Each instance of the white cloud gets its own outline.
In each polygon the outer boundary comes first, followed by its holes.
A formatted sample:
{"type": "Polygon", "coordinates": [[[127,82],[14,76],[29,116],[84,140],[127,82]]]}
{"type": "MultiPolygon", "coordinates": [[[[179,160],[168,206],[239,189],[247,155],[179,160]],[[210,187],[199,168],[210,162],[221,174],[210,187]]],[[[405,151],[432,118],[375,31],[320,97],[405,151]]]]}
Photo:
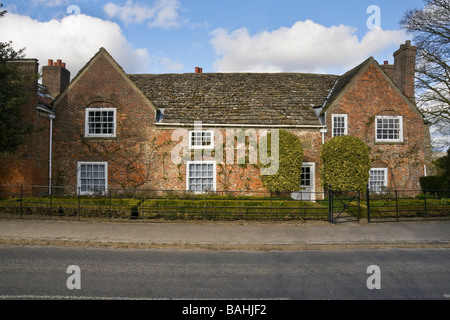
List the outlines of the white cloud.
{"type": "Polygon", "coordinates": [[[25,53],[27,58],[38,58],[41,66],[46,65],[48,59],[61,59],[65,62],[73,78],[80,69],[86,64],[101,47],[105,48],[123,68],[125,72],[132,73],[145,72],[150,62],[150,56],[146,49],[135,49],[126,39],[121,29],[116,23],[85,15],[69,15],[60,20],[53,19],[47,22],[40,22],[27,16],[10,13],[0,20],[0,41],[12,41],[15,49],[26,47],[25,53]]]}
{"type": "Polygon", "coordinates": [[[182,63],[175,61],[167,57],[156,57],[155,59],[156,63],[160,64],[167,70],[173,72],[182,70],[184,66],[182,63]]]}
{"type": "Polygon", "coordinates": [[[291,28],[284,27],[271,31],[265,31],[252,35],[245,28],[236,30],[231,33],[223,29],[217,29],[212,32],[212,38],[211,42],[216,53],[220,57],[213,65],[218,72],[299,72],[328,73],[332,72],[339,74],[347,71],[371,56],[394,44],[399,45],[407,39],[403,31],[384,31],[380,29],[370,30],[360,41],[355,34],[357,29],[343,25],[327,27],[318,24],[310,20],[296,22],[291,28]]]}
{"type": "Polygon", "coordinates": [[[128,0],[123,7],[111,2],[107,3],[103,8],[109,18],[114,18],[116,17],[126,24],[138,24],[147,21],[149,28],[170,28],[179,27],[181,24],[181,18],[178,12],[181,6],[178,0],[158,0],[151,6],[138,4],[134,4],[132,0],[128,0]]]}

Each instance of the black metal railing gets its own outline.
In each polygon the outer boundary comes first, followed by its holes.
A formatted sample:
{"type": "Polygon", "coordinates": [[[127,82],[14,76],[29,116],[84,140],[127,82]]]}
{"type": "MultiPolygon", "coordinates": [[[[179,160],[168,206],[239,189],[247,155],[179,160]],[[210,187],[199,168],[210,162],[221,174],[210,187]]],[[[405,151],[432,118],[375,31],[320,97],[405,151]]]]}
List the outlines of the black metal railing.
{"type": "Polygon", "coordinates": [[[450,219],[450,198],[436,196],[437,192],[417,190],[384,190],[380,192],[374,192],[368,189],[365,193],[336,191],[329,188],[323,192],[280,192],[276,193],[265,191],[219,191],[200,193],[188,192],[181,190],[128,189],[109,188],[103,192],[84,193],[77,187],[9,185],[0,187],[0,217],[79,220],[96,218],[114,220],[130,219],[144,221],[151,221],[155,219],[263,220],[320,220],[332,223],[348,221],[358,221],[366,217],[368,222],[381,221],[397,221],[411,219],[450,219]]]}

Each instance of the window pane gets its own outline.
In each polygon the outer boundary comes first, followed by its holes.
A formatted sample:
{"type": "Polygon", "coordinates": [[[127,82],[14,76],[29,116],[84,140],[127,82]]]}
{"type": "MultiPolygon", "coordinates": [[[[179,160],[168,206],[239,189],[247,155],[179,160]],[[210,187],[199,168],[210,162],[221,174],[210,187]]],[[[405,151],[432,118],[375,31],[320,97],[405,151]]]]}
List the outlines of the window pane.
{"type": "Polygon", "coordinates": [[[206,163],[196,163],[194,164],[189,164],[188,173],[189,171],[189,181],[188,183],[190,191],[201,191],[214,190],[214,165],[206,163]]]}
{"type": "Polygon", "coordinates": [[[333,115],[333,137],[337,136],[341,136],[346,134],[346,118],[345,116],[341,116],[333,115]]]}
{"type": "Polygon", "coordinates": [[[88,111],[88,117],[87,121],[88,121],[87,127],[90,135],[114,135],[115,119],[115,111],[97,110],[94,111],[88,111]]]}
{"type": "Polygon", "coordinates": [[[384,187],[386,187],[386,170],[380,169],[372,169],[370,172],[369,185],[369,189],[374,192],[379,192],[383,191],[384,187]]]}
{"type": "Polygon", "coordinates": [[[382,118],[377,118],[376,127],[377,125],[376,132],[376,136],[377,140],[386,140],[399,141],[401,138],[401,129],[402,131],[400,119],[399,117],[384,117],[382,118]]]}
{"type": "Polygon", "coordinates": [[[194,147],[200,147],[211,146],[212,144],[212,132],[208,131],[191,131],[190,133],[190,137],[191,145],[194,147]]]}
{"type": "Polygon", "coordinates": [[[106,189],[106,166],[103,164],[81,164],[80,167],[80,178],[79,185],[81,192],[85,193],[86,192],[104,192],[106,189]]]}

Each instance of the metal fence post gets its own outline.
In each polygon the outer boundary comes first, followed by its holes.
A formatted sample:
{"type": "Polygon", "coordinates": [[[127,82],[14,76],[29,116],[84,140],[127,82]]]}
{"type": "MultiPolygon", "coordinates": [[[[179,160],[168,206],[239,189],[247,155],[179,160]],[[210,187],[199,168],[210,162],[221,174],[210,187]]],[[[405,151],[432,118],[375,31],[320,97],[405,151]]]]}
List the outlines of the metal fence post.
{"type": "Polygon", "coordinates": [[[331,185],[329,185],[328,193],[329,203],[329,223],[332,223],[333,217],[333,205],[332,201],[333,199],[333,195],[331,185]]]}
{"type": "Polygon", "coordinates": [[[366,199],[367,215],[367,222],[369,223],[371,222],[370,213],[370,191],[369,184],[367,184],[366,193],[366,199]]]}
{"type": "Polygon", "coordinates": [[[77,211],[78,219],[80,222],[81,201],[81,187],[78,187],[77,196],[78,194],[78,209],[77,211]]]}
{"type": "Polygon", "coordinates": [[[398,201],[398,191],[396,188],[395,192],[396,202],[396,219],[398,223],[399,220],[399,216],[398,201]]]}
{"type": "Polygon", "coordinates": [[[23,208],[23,185],[21,185],[20,200],[20,219],[22,218],[23,208]]]}
{"type": "Polygon", "coordinates": [[[50,192],[50,221],[52,218],[52,208],[53,194],[54,193],[50,192]]]}
{"type": "Polygon", "coordinates": [[[112,199],[111,188],[107,191],[109,191],[109,219],[111,223],[112,217],[112,199]]]}

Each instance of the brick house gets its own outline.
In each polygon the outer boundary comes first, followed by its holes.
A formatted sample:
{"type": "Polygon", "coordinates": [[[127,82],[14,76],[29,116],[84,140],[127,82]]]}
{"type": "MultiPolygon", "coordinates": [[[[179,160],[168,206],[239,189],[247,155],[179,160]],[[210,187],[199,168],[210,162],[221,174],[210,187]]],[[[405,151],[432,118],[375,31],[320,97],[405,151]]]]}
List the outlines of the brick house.
{"type": "MultiPolygon", "coordinates": [[[[320,151],[323,143],[335,136],[347,134],[359,137],[371,147],[372,165],[370,186],[374,191],[386,187],[420,190],[419,177],[431,170],[431,150],[428,124],[415,105],[414,94],[414,75],[416,48],[408,41],[394,53],[394,65],[379,64],[371,57],[343,75],[288,73],[203,73],[199,67],[192,74],[127,74],[106,50],[101,48],[68,85],[64,67],[58,67],[45,82],[55,88],[53,144],[52,178],[55,185],[75,187],[82,194],[114,188],[145,188],[161,190],[265,191],[249,141],[243,163],[239,162],[240,151],[248,139],[259,143],[267,130],[286,129],[297,135],[302,143],[304,152],[302,186],[307,191],[320,192],[320,151]]],[[[315,199],[312,192],[307,199],[315,199]]]]}
{"type": "MultiPolygon", "coordinates": [[[[51,147],[52,127],[54,116],[52,104],[54,98],[48,89],[52,89],[52,86],[45,86],[45,81],[41,85],[37,80],[24,90],[24,95],[28,98],[21,109],[23,126],[30,126],[30,133],[24,137],[23,142],[15,153],[2,154],[0,157],[0,185],[47,186],[50,184],[51,170],[51,147]]],[[[24,74],[33,76],[38,74],[39,64],[36,59],[22,59],[10,62],[15,64],[24,74]]],[[[45,79],[50,79],[47,70],[43,70],[45,79]]],[[[70,73],[66,71],[68,73],[67,84],[69,83],[70,73]]],[[[3,192],[2,187],[0,186],[0,193],[3,192]]],[[[65,88],[59,87],[58,91],[65,88]]],[[[46,187],[42,192],[47,192],[46,187]]]]}

